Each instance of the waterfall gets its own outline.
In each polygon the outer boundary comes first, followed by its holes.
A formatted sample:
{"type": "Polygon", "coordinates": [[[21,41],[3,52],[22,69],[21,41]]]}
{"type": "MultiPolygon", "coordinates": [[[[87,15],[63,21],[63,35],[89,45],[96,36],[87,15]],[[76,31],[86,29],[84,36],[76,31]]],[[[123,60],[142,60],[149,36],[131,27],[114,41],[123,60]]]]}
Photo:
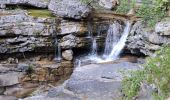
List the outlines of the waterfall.
{"type": "Polygon", "coordinates": [[[92,44],[92,48],[91,55],[93,56],[97,56],[97,45],[96,38],[93,38],[92,42],[93,40],[92,44]]]}
{"type": "Polygon", "coordinates": [[[54,60],[57,61],[61,61],[61,48],[59,42],[58,44],[58,39],[56,39],[54,44],[55,46],[55,56],[54,60]]]}
{"type": "Polygon", "coordinates": [[[105,45],[104,54],[104,58],[108,58],[108,57],[110,54],[114,46],[115,44],[116,46],[116,44],[119,40],[120,36],[120,32],[121,26],[119,23],[114,23],[110,25],[108,31],[107,30],[107,35],[105,45]]]}
{"type": "Polygon", "coordinates": [[[125,27],[122,35],[120,39],[116,44],[117,45],[112,44],[114,45],[112,50],[111,51],[111,52],[108,57],[107,59],[109,60],[113,60],[117,58],[121,52],[125,45],[126,40],[130,31],[131,25],[131,23],[130,22],[126,22],[126,26],[125,27]]]}

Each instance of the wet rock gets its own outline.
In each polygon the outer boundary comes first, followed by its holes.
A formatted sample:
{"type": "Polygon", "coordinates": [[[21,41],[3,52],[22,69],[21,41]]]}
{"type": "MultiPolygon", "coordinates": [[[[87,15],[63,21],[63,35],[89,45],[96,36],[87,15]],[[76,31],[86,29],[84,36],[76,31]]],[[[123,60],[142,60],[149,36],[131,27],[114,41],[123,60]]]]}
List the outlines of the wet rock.
{"type": "Polygon", "coordinates": [[[156,24],[155,31],[156,32],[162,35],[169,36],[170,34],[170,21],[163,21],[165,22],[160,22],[156,24]]]}
{"type": "Polygon", "coordinates": [[[66,60],[72,61],[71,60],[73,59],[73,51],[71,50],[66,50],[62,52],[62,57],[66,60]]]}
{"type": "Polygon", "coordinates": [[[117,0],[100,0],[99,3],[99,5],[107,9],[111,9],[115,8],[115,6],[119,4],[119,1],[117,0]]]}
{"type": "Polygon", "coordinates": [[[14,72],[9,73],[0,75],[0,86],[4,87],[2,86],[8,86],[15,85],[19,83],[19,78],[21,78],[22,74],[20,73],[14,72]]]}
{"type": "Polygon", "coordinates": [[[54,11],[52,12],[58,16],[66,18],[70,18],[79,19],[86,17],[87,17],[91,10],[87,5],[82,3],[78,0],[51,0],[48,7],[50,9],[48,10],[54,11]]]}
{"type": "Polygon", "coordinates": [[[32,6],[40,8],[47,8],[48,6],[49,0],[35,0],[37,1],[29,0],[3,0],[1,1],[0,2],[0,3],[5,4],[9,5],[7,4],[14,5],[25,5],[32,6]]]}
{"type": "Polygon", "coordinates": [[[67,35],[63,37],[61,41],[62,41],[60,45],[61,45],[61,47],[65,49],[69,49],[75,47],[77,44],[77,39],[74,35],[70,34],[71,35],[67,35]]]}

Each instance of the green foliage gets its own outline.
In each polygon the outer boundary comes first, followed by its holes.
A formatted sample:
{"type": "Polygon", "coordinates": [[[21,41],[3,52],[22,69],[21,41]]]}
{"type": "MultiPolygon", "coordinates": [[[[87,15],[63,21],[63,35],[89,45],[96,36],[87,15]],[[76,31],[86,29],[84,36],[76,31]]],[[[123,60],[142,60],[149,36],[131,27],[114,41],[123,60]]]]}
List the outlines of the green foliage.
{"type": "Polygon", "coordinates": [[[160,50],[156,52],[157,56],[152,58],[148,58],[147,61],[146,66],[145,64],[144,69],[137,71],[131,73],[130,76],[125,78],[122,83],[123,91],[127,99],[130,100],[137,94],[140,88],[140,83],[144,81],[145,81],[149,84],[155,84],[158,89],[158,93],[154,93],[153,96],[156,98],[153,100],[166,100],[164,99],[170,96],[170,65],[170,47],[165,47],[160,50]]]}
{"type": "Polygon", "coordinates": [[[122,82],[122,89],[126,97],[126,100],[132,100],[133,97],[136,96],[140,88],[140,84],[143,79],[144,79],[143,72],[144,71],[134,71],[136,72],[132,72],[128,73],[130,74],[130,78],[129,76],[125,76],[123,81],[122,82]]]}
{"type": "Polygon", "coordinates": [[[166,8],[165,10],[166,6],[165,7],[166,3],[165,1],[164,3],[163,0],[155,0],[156,1],[152,4],[149,0],[143,0],[143,4],[142,5],[137,11],[137,16],[142,17],[143,22],[144,22],[150,27],[152,27],[159,21],[164,17],[166,16],[166,8]],[[159,1],[163,1],[161,2],[159,1]]]}
{"type": "Polygon", "coordinates": [[[135,3],[135,2],[136,1],[132,0],[130,3],[129,0],[121,0],[120,3],[120,4],[117,9],[116,12],[121,14],[125,14],[129,12],[127,11],[129,11],[134,7],[135,3]]]}
{"type": "Polygon", "coordinates": [[[33,74],[35,71],[33,65],[30,64],[27,70],[26,69],[26,74],[29,75],[33,74]]]}
{"type": "Polygon", "coordinates": [[[95,0],[79,0],[83,3],[88,4],[94,1],[95,0]]]}

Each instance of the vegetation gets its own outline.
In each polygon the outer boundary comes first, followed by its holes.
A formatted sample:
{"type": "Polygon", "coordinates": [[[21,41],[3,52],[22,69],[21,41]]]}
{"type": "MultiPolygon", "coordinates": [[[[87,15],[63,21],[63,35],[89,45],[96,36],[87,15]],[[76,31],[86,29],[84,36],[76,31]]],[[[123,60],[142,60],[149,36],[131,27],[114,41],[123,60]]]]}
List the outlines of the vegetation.
{"type": "Polygon", "coordinates": [[[130,77],[126,76],[122,83],[122,89],[126,97],[126,99],[131,100],[132,100],[133,97],[137,95],[140,89],[140,86],[142,82],[145,82],[149,84],[153,84],[157,86],[158,92],[153,93],[153,96],[156,98],[153,100],[164,100],[170,96],[170,73],[169,75],[170,71],[170,47],[167,46],[156,52],[156,57],[150,58],[147,59],[147,64],[144,65],[144,69],[137,71],[132,72],[130,73],[130,77]]]}
{"type": "Polygon", "coordinates": [[[121,0],[120,3],[120,4],[117,9],[116,12],[121,14],[125,14],[129,12],[127,11],[130,11],[133,7],[134,9],[135,4],[135,0],[132,0],[130,3],[129,0],[121,0]]]}
{"type": "Polygon", "coordinates": [[[29,66],[27,70],[26,69],[26,74],[29,75],[33,74],[35,71],[33,65],[29,64],[29,66]]]}
{"type": "Polygon", "coordinates": [[[55,17],[52,13],[53,12],[48,11],[50,10],[44,9],[28,9],[29,14],[30,16],[39,17],[46,17],[44,18],[49,17],[51,18],[52,16],[52,18],[55,17]]]}
{"type": "Polygon", "coordinates": [[[142,5],[137,11],[137,16],[142,17],[143,22],[144,22],[150,27],[152,27],[159,21],[164,17],[166,16],[167,6],[168,2],[164,2],[167,0],[155,0],[153,3],[148,0],[143,0],[143,4],[142,5]]]}

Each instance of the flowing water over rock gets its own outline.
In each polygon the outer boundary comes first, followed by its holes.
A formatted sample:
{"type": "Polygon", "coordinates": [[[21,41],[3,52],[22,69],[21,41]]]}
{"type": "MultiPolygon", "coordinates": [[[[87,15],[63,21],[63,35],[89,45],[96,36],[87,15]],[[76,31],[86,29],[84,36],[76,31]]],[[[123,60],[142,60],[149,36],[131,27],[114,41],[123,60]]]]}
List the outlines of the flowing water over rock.
{"type": "Polygon", "coordinates": [[[55,56],[54,60],[58,62],[61,61],[61,48],[59,42],[58,44],[58,39],[56,39],[54,44],[55,46],[55,56]]]}
{"type": "MultiPolygon", "coordinates": [[[[107,32],[107,36],[105,42],[105,46],[103,55],[99,56],[97,53],[99,52],[97,52],[99,48],[98,49],[98,45],[96,41],[97,38],[91,35],[92,36],[88,36],[92,39],[92,44],[91,48],[92,47],[89,55],[81,58],[78,58],[80,61],[82,65],[84,65],[92,63],[97,63],[108,62],[116,60],[121,52],[125,45],[126,40],[128,36],[131,26],[131,23],[127,22],[126,21],[123,33],[122,31],[122,26],[117,22],[113,22],[115,23],[110,24],[109,28],[107,32]],[[122,34],[121,35],[121,31],[122,33],[122,34]]],[[[78,63],[77,65],[79,65],[78,63]]],[[[97,36],[98,38],[98,35],[97,36]]]]}
{"type": "Polygon", "coordinates": [[[120,31],[121,25],[118,23],[114,23],[109,26],[109,30],[108,30],[105,44],[104,56],[107,60],[107,58],[110,54],[115,44],[119,41],[120,35],[120,31]]]}
{"type": "Polygon", "coordinates": [[[92,49],[92,51],[91,55],[93,56],[97,56],[97,49],[98,49],[97,45],[96,38],[93,38],[92,49]]]}
{"type": "Polygon", "coordinates": [[[128,35],[130,31],[131,25],[132,24],[128,22],[127,21],[126,26],[122,35],[119,41],[120,42],[115,43],[117,44],[112,48],[112,50],[107,59],[112,60],[116,59],[118,57],[125,45],[125,43],[127,39],[128,35]]]}

